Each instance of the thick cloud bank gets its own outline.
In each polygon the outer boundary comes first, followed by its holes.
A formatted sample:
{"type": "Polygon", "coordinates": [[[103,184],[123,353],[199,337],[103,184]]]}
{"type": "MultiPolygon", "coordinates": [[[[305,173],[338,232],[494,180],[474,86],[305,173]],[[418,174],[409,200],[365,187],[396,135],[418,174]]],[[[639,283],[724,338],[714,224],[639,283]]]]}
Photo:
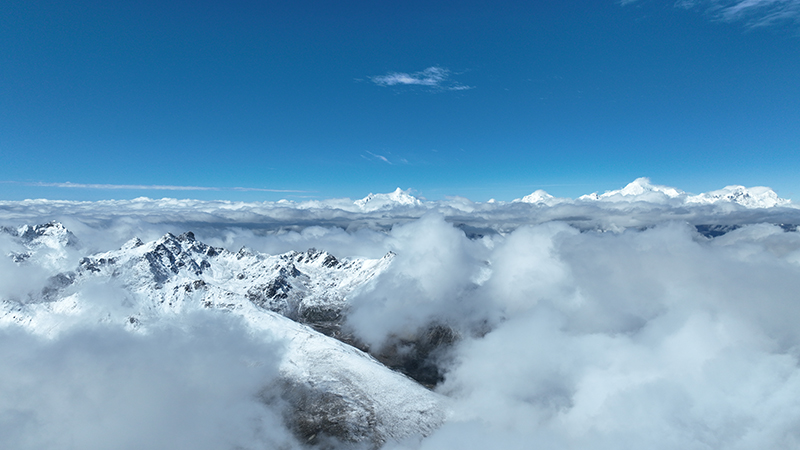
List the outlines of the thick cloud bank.
{"type": "MultiPolygon", "coordinates": [[[[434,435],[422,442],[421,448],[578,448],[582,449],[659,448],[735,449],[794,448],[800,444],[800,368],[798,364],[800,336],[796,324],[800,314],[800,235],[769,225],[753,225],[708,241],[683,223],[666,223],[649,230],[619,233],[581,233],[566,225],[551,224],[521,228],[505,238],[488,242],[490,275],[481,282],[473,275],[482,268],[444,265],[414,274],[400,268],[397,277],[414,290],[377,290],[355,303],[364,305],[372,319],[366,331],[403,332],[432,320],[458,325],[466,337],[457,347],[444,383],[437,389],[456,400],[454,417],[434,435]],[[493,324],[485,335],[472,329],[481,315],[493,324]],[[427,285],[436,277],[444,280],[451,296],[427,285]],[[425,312],[398,314],[400,306],[425,312]]],[[[449,242],[424,250],[442,261],[458,258],[468,244],[465,237],[459,246],[449,242]]]]}
{"type": "MultiPolygon", "coordinates": [[[[541,191],[512,203],[475,203],[462,198],[439,202],[408,201],[403,191],[373,196],[358,203],[344,199],[314,204],[255,204],[141,199],[130,201],[85,203],[34,201],[0,203],[0,224],[9,227],[0,236],[0,298],[13,299],[42,288],[51,276],[93,252],[116,249],[136,235],[145,240],[192,230],[202,242],[236,251],[243,245],[268,254],[317,247],[342,257],[380,257],[390,250],[396,254],[389,267],[348,298],[347,330],[372,349],[394,342],[408,343],[433,326],[448,327],[456,338],[430,356],[444,378],[434,389],[449,398],[449,420],[430,436],[407,442],[388,442],[385,448],[426,449],[641,449],[737,449],[798,448],[800,442],[800,242],[798,209],[764,190],[733,187],[694,196],[640,179],[620,190],[579,199],[556,199],[541,191]],[[74,233],[75,243],[65,247],[42,245],[29,256],[16,234],[22,224],[40,223],[59,219],[74,233]]],[[[280,407],[257,401],[261,389],[275,379],[284,345],[259,336],[231,316],[212,312],[182,317],[140,333],[101,323],[77,324],[43,336],[10,325],[0,330],[0,448],[291,448],[298,446],[280,420],[280,407]]],[[[113,288],[98,287],[81,294],[98,302],[123,296],[113,288]]]]}
{"type": "Polygon", "coordinates": [[[0,447],[8,449],[64,448],[69,449],[160,449],[289,448],[293,440],[281,423],[278,411],[269,409],[256,398],[257,391],[276,377],[278,348],[253,339],[237,322],[211,317],[188,317],[179,325],[158,328],[147,334],[132,333],[108,324],[89,324],[71,329],[51,338],[44,338],[12,327],[0,331],[0,443],[0,447]]]}

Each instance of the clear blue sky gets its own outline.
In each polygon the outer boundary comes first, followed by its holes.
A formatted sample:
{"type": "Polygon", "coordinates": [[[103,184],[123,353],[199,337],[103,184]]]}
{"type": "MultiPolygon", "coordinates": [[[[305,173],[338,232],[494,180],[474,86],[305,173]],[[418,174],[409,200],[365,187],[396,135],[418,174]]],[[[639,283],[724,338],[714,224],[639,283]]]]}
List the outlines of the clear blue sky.
{"type": "Polygon", "coordinates": [[[735,184],[772,186],[781,196],[800,200],[800,0],[773,3],[765,0],[629,1],[608,0],[335,2],[331,1],[6,1],[0,2],[0,199],[46,198],[73,199],[133,198],[137,196],[250,200],[313,197],[362,197],[368,193],[411,187],[430,200],[456,194],[476,200],[516,198],[540,188],[560,197],[618,188],[640,176],[696,193],[735,184]],[[206,186],[219,190],[157,190],[144,186],[206,186]],[[139,188],[56,187],[63,184],[143,186],[139,188]],[[255,188],[304,192],[271,192],[231,188],[255,188]]]}

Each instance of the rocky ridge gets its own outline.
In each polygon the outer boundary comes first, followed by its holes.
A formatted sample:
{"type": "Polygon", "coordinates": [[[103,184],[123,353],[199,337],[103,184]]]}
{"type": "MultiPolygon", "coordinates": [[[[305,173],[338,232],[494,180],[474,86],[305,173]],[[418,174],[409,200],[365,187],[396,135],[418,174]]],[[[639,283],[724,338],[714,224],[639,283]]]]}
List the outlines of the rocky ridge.
{"type": "MultiPolygon", "coordinates": [[[[145,243],[135,237],[117,250],[85,256],[73,270],[62,271],[51,277],[43,288],[30,292],[26,298],[0,298],[0,326],[20,326],[38,334],[53,335],[75,323],[88,322],[115,323],[133,332],[145,332],[150,326],[195,311],[218,311],[239,316],[256,331],[286,343],[285,358],[280,362],[281,376],[279,383],[265,386],[261,394],[263,402],[286,404],[285,421],[301,441],[313,446],[332,440],[340,444],[376,448],[388,441],[429,434],[443,422],[446,414],[445,400],[413,380],[388,368],[368,354],[348,344],[340,329],[349,294],[363,288],[391,264],[394,253],[379,259],[339,259],[329,253],[313,249],[276,255],[266,255],[244,248],[234,252],[202,243],[190,232],[179,235],[167,234],[155,241],[145,243]],[[108,286],[117,295],[97,300],[91,296],[89,286],[108,286]]],[[[5,230],[30,252],[27,258],[15,259],[20,264],[36,263],[36,254],[49,245],[62,246],[71,245],[75,238],[60,224],[5,230]]]]}

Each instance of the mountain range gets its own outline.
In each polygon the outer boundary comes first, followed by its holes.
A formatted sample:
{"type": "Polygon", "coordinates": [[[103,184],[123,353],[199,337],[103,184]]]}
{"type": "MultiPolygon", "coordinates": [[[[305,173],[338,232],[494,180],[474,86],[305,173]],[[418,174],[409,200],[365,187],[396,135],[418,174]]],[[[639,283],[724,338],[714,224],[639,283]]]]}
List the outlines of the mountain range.
{"type": "Polygon", "coordinates": [[[381,274],[393,262],[393,252],[379,259],[339,259],[329,253],[314,249],[271,256],[243,248],[235,252],[203,244],[190,231],[177,236],[169,233],[149,243],[135,237],[116,250],[84,256],[70,270],[70,251],[79,251],[80,241],[60,223],[53,222],[41,225],[3,228],[1,232],[17,242],[26,251],[5,255],[20,265],[39,265],[52,273],[43,285],[15,298],[0,298],[0,327],[17,326],[41,336],[53,336],[80,324],[103,323],[141,334],[160,324],[179,321],[181,316],[198,313],[232,315],[242,319],[254,333],[285,343],[286,351],[280,365],[280,379],[265,387],[261,394],[265,403],[278,401],[288,404],[284,414],[285,423],[300,441],[313,444],[329,438],[341,443],[377,448],[388,441],[429,434],[444,421],[447,411],[445,399],[404,374],[391,369],[354,345],[354,339],[341,330],[350,294],[366,287],[371,279],[381,274]],[[105,296],[92,299],[90,286],[105,286],[105,296]]]}

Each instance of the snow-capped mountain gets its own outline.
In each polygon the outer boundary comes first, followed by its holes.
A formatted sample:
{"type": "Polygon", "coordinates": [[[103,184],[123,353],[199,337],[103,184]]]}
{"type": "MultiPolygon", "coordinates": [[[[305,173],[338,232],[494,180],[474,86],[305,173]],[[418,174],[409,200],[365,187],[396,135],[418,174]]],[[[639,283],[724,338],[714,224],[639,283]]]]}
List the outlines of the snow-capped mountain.
{"type": "Polygon", "coordinates": [[[538,204],[550,206],[558,203],[562,201],[562,199],[558,199],[551,195],[545,191],[540,189],[535,191],[534,192],[519,199],[513,200],[513,203],[521,203],[538,204]]]}
{"type": "MultiPolygon", "coordinates": [[[[329,253],[313,249],[276,255],[266,255],[243,248],[236,252],[204,244],[188,232],[178,236],[167,234],[157,240],[145,243],[135,237],[117,250],[87,256],[74,268],[51,277],[43,289],[28,293],[27,298],[0,298],[0,327],[19,326],[35,334],[54,336],[71,327],[100,322],[138,333],[165,322],[177,321],[185,314],[225,314],[238,316],[257,334],[285,344],[286,352],[280,364],[281,377],[278,385],[264,386],[264,402],[280,401],[289,405],[285,413],[286,424],[303,441],[313,443],[325,436],[375,449],[388,440],[399,440],[415,435],[429,434],[443,422],[446,411],[443,398],[403,375],[389,369],[367,354],[331,336],[337,336],[349,295],[362,288],[391,264],[394,254],[390,253],[380,259],[338,259],[329,253]]],[[[34,247],[41,245],[69,246],[71,234],[61,224],[52,224],[4,231],[34,247]]],[[[31,258],[17,259],[18,264],[30,264],[31,258]]]]}
{"type": "Polygon", "coordinates": [[[77,238],[63,224],[56,222],[31,226],[25,225],[18,227],[0,227],[0,234],[5,234],[18,243],[21,251],[13,251],[8,255],[16,262],[24,262],[36,254],[39,260],[38,264],[50,269],[58,268],[60,262],[67,258],[69,250],[79,247],[77,238]]]}
{"type": "Polygon", "coordinates": [[[791,204],[790,200],[779,198],[777,194],[771,189],[767,187],[759,186],[748,188],[737,185],[731,185],[722,189],[687,197],[686,202],[697,204],[712,204],[724,202],[728,202],[735,203],[750,208],[769,208],[777,206],[785,206],[791,204]]]}
{"type": "Polygon", "coordinates": [[[645,201],[653,199],[653,197],[664,196],[671,198],[676,198],[684,195],[684,192],[675,188],[667,186],[651,184],[649,179],[645,177],[639,177],[621,189],[609,191],[599,195],[595,193],[580,197],[580,199],[590,199],[594,200],[607,199],[612,201],[617,200],[627,200],[634,197],[636,201],[645,201]]]}
{"type": "Polygon", "coordinates": [[[619,203],[642,202],[657,204],[669,203],[674,205],[735,204],[748,208],[769,208],[777,206],[788,206],[792,204],[790,200],[780,198],[771,188],[759,186],[748,188],[741,186],[728,186],[722,189],[696,195],[691,195],[679,189],[663,185],[652,184],[648,178],[642,177],[636,179],[621,189],[607,191],[601,194],[595,193],[583,195],[574,200],[566,198],[557,198],[542,190],[537,190],[530,194],[519,199],[515,199],[512,203],[527,203],[541,205],[552,206],[563,203],[586,202],[604,202],[619,203]]]}
{"type": "Polygon", "coordinates": [[[44,246],[55,249],[76,245],[77,241],[76,237],[59,222],[51,222],[44,224],[31,226],[25,225],[17,228],[5,227],[0,227],[0,232],[19,238],[22,243],[33,248],[44,246]]]}
{"type": "Polygon", "coordinates": [[[357,200],[353,203],[364,211],[374,211],[394,208],[400,206],[418,206],[423,205],[421,201],[409,193],[410,190],[404,191],[398,187],[394,192],[386,194],[375,194],[371,193],[362,199],[357,200]]]}
{"type": "Polygon", "coordinates": [[[245,299],[257,306],[303,322],[317,322],[336,319],[345,305],[345,296],[385,269],[391,261],[393,254],[387,254],[383,259],[371,260],[361,259],[340,261],[329,253],[312,249],[305,252],[291,252],[275,256],[262,254],[243,248],[234,253],[222,248],[209,246],[195,239],[194,233],[188,232],[178,236],[168,234],[156,241],[145,244],[137,239],[130,240],[120,250],[97,254],[83,259],[75,274],[76,278],[106,277],[113,278],[126,274],[122,279],[126,289],[140,294],[147,303],[147,310],[165,308],[178,311],[186,302],[200,301],[209,308],[228,303],[231,297],[245,299]]]}

